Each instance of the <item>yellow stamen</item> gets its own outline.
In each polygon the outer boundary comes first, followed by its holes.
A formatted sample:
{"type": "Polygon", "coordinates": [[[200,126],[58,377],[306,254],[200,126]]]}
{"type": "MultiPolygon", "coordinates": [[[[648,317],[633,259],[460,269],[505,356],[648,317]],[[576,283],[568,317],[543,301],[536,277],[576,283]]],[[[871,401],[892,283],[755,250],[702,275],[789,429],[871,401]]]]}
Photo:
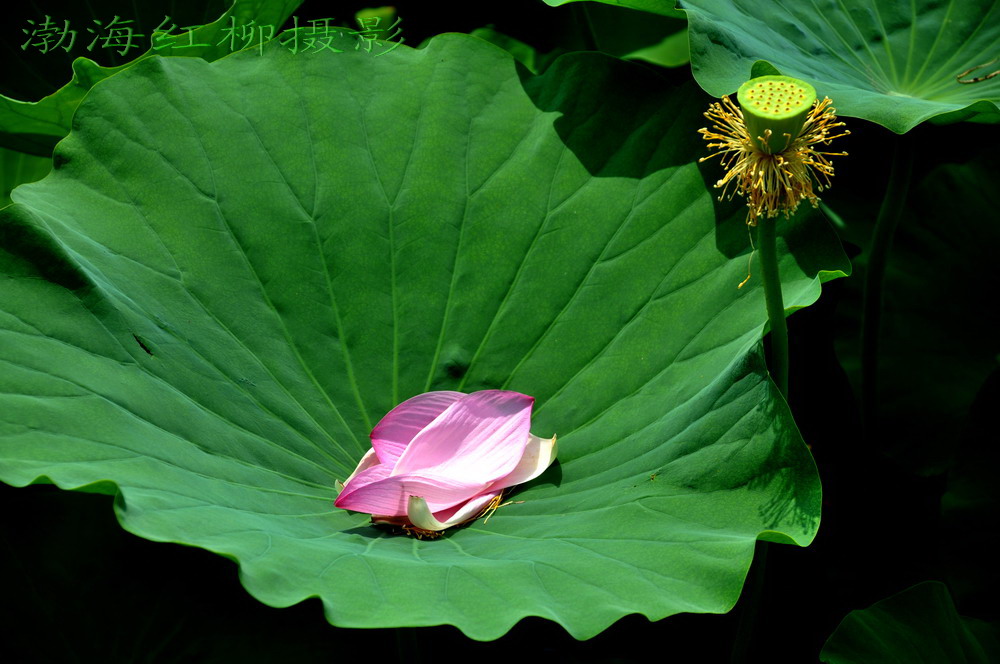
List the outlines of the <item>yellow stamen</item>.
{"type": "MultiPolygon", "coordinates": [[[[714,153],[698,161],[703,161],[718,155],[726,173],[714,186],[723,190],[720,199],[738,193],[747,199],[748,211],[747,224],[755,226],[759,217],[771,218],[782,212],[787,217],[795,211],[802,200],[806,200],[815,207],[819,201],[817,194],[830,186],[834,170],[828,156],[846,156],[846,152],[822,152],[815,149],[818,144],[828,145],[832,140],[850,134],[846,130],[833,133],[845,123],[838,122],[829,98],[815,102],[797,136],[786,135],[785,149],[771,155],[758,148],[748,132],[741,109],[726,96],[718,103],[713,103],[704,116],[714,123],[710,129],[703,128],[699,130],[714,153]]],[[[765,142],[770,138],[769,130],[765,130],[765,136],[756,138],[765,142]]]]}
{"type": "Polygon", "coordinates": [[[428,540],[440,538],[443,534],[444,531],[437,531],[427,530],[411,525],[404,525],[400,527],[406,534],[417,539],[423,540],[426,539],[428,540]]]}
{"type": "Polygon", "coordinates": [[[510,501],[500,504],[504,497],[503,491],[502,493],[493,498],[490,502],[475,518],[484,518],[483,523],[487,523],[489,519],[499,508],[513,504],[523,504],[524,501],[510,501]]]}

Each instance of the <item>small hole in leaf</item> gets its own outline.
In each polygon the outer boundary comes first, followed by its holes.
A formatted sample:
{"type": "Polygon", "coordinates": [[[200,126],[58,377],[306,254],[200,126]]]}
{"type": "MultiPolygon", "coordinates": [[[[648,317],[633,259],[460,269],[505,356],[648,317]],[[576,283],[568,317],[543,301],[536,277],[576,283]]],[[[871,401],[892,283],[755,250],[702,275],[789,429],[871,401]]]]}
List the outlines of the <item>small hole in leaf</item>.
{"type": "Polygon", "coordinates": [[[132,336],[138,344],[148,355],[153,356],[153,353],[146,345],[137,335],[133,334],[132,336]]]}
{"type": "Polygon", "coordinates": [[[455,379],[461,379],[466,373],[469,367],[467,365],[455,363],[446,365],[446,371],[449,377],[455,379]]]}

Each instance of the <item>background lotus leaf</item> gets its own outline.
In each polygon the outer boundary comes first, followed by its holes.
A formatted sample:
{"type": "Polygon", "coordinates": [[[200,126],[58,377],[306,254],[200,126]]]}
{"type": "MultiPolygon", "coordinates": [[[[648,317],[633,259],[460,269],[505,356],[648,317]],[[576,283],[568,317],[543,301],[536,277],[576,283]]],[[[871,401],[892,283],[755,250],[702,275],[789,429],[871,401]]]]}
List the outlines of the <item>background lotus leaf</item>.
{"type": "Polygon", "coordinates": [[[1000,645],[995,628],[982,621],[959,616],[945,584],[929,580],[881,601],[866,609],[854,611],[846,617],[824,646],[820,659],[827,664],[859,664],[882,663],[935,664],[942,661],[957,664],[988,664],[1000,656],[1000,645]]]}
{"type": "MultiPolygon", "coordinates": [[[[51,175],[13,191],[14,204],[0,212],[0,413],[0,478],[16,487],[43,480],[67,488],[116,493],[117,514],[125,529],[149,539],[193,544],[238,561],[244,586],[261,601],[281,607],[319,596],[330,621],[341,626],[456,625],[474,639],[496,638],[528,614],[559,621],[576,637],[592,636],[623,615],[727,611],[737,600],[757,536],[806,545],[818,527],[820,488],[813,462],[764,368],[760,339],[766,319],[759,277],[740,290],[749,251],[743,209],[714,201],[716,172],[699,168],[701,112],[707,102],[689,85],[673,91],[643,68],[594,53],[563,57],[535,78],[504,52],[473,37],[444,34],[419,51],[403,46],[378,57],[356,50],[293,55],[280,46],[211,63],[191,58],[150,58],[96,85],[76,114],[73,133],[57,147],[51,175]],[[365,516],[333,509],[334,480],[345,478],[367,447],[370,426],[399,401],[427,389],[515,389],[537,397],[533,432],[560,436],[560,462],[491,518],[434,541],[418,541],[372,529],[365,516]]],[[[813,303],[823,281],[849,269],[835,237],[817,217],[804,214],[781,224],[780,264],[789,310],[813,303]]]]}
{"type": "Polygon", "coordinates": [[[692,70],[700,85],[714,97],[733,93],[748,77],[753,62],[760,59],[767,60],[787,75],[810,81],[821,95],[831,96],[840,115],[867,119],[902,134],[925,120],[951,121],[967,119],[1000,122],[1000,76],[967,85],[957,82],[960,74],[984,64],[962,80],[984,76],[1000,68],[995,59],[1000,52],[1000,4],[995,0],[915,0],[909,3],[862,0],[820,0],[804,3],[758,0],[680,0],[689,17],[692,70]]]}
{"type": "Polygon", "coordinates": [[[560,10],[547,10],[547,15],[554,23],[553,29],[544,35],[532,34],[521,25],[510,26],[524,31],[527,42],[492,26],[475,29],[471,34],[507,50],[534,73],[542,71],[560,55],[574,51],[597,51],[627,60],[640,60],[664,67],[680,67],[689,63],[687,22],[683,12],[676,11],[667,15],[654,15],[617,6],[588,2],[584,4],[574,4],[560,10]]]}
{"type": "MultiPolygon", "coordinates": [[[[605,4],[624,8],[637,10],[678,18],[683,18],[683,13],[675,8],[675,4],[674,0],[596,0],[597,3],[605,4]]],[[[574,3],[582,2],[584,0],[544,0],[545,3],[551,6],[559,6],[574,3]]],[[[588,1],[586,5],[593,4],[588,1]]]]}
{"type": "MultiPolygon", "coordinates": [[[[959,163],[916,164],[922,172],[915,177],[894,240],[885,278],[886,299],[883,311],[879,357],[878,406],[874,441],[900,465],[923,476],[948,472],[960,452],[972,404],[990,375],[997,370],[1000,342],[995,331],[1000,323],[1000,311],[984,304],[992,301],[1000,285],[998,276],[981,268],[992,261],[993,249],[1000,241],[1000,232],[994,215],[1000,200],[994,183],[1000,175],[985,146],[977,146],[968,160],[958,158],[959,163]],[[960,330],[962,342],[955,342],[960,330]]],[[[848,325],[842,325],[837,351],[858,393],[861,385],[861,367],[857,337],[848,325]]],[[[842,209],[854,226],[847,234],[861,244],[875,214],[846,204],[842,209]]],[[[971,126],[948,128],[954,139],[969,143],[969,136],[979,133],[971,126]]],[[[844,320],[860,325],[861,307],[841,307],[844,320]]],[[[861,303],[860,281],[846,284],[855,304],[861,303]]],[[[865,154],[855,153],[851,157],[878,159],[872,146],[863,146],[865,154]]],[[[838,202],[851,196],[847,191],[835,190],[829,200],[838,202]]],[[[864,254],[855,262],[862,275],[868,258],[864,254]]],[[[994,140],[993,133],[984,134],[985,141],[994,140]]]]}
{"type": "Polygon", "coordinates": [[[10,203],[10,192],[20,184],[34,181],[42,178],[49,171],[51,163],[50,159],[6,149],[0,147],[0,184],[2,184],[2,192],[0,192],[0,208],[10,203]]]}

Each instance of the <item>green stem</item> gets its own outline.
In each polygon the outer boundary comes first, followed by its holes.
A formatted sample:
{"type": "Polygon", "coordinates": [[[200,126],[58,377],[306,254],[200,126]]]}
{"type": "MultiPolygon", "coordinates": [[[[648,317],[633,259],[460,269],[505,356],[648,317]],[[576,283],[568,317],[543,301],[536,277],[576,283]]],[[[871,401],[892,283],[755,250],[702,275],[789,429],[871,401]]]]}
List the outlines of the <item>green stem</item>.
{"type": "Polygon", "coordinates": [[[417,635],[418,628],[402,627],[393,629],[397,653],[398,662],[408,662],[414,664],[422,664],[424,660],[417,635]]]}
{"type": "Polygon", "coordinates": [[[580,30],[581,41],[583,42],[584,50],[597,51],[601,50],[599,49],[595,29],[587,7],[582,3],[574,3],[572,6],[574,10],[575,17],[581,29],[580,30]]]}
{"type": "Polygon", "coordinates": [[[821,212],[835,229],[838,233],[842,234],[848,230],[848,227],[845,221],[834,211],[821,201],[820,200],[819,207],[821,212]]]}
{"type": "Polygon", "coordinates": [[[767,542],[758,539],[755,545],[755,555],[744,586],[745,590],[741,599],[742,603],[740,617],[733,649],[731,653],[731,664],[741,664],[751,661],[751,647],[763,592],[768,546],[767,542]]]}
{"type": "Polygon", "coordinates": [[[767,314],[770,328],[771,350],[771,360],[770,373],[780,392],[788,400],[788,338],[777,257],[776,236],[776,218],[761,218],[758,222],[758,243],[767,314]]]}
{"type": "MultiPolygon", "coordinates": [[[[761,269],[771,341],[771,360],[769,371],[781,394],[787,401],[788,393],[788,338],[777,255],[776,234],[777,219],[771,218],[760,218],[757,225],[757,249],[760,255],[761,269]]],[[[755,546],[755,556],[745,584],[741,614],[731,658],[732,664],[737,664],[749,661],[755,627],[762,600],[767,556],[767,542],[758,541],[755,546]]]]}
{"type": "Polygon", "coordinates": [[[863,432],[866,437],[871,437],[876,417],[878,391],[877,387],[879,342],[883,301],[883,283],[893,239],[907,195],[912,167],[912,141],[905,136],[896,140],[888,186],[878,216],[870,245],[863,294],[863,312],[861,338],[861,397],[863,432]]]}

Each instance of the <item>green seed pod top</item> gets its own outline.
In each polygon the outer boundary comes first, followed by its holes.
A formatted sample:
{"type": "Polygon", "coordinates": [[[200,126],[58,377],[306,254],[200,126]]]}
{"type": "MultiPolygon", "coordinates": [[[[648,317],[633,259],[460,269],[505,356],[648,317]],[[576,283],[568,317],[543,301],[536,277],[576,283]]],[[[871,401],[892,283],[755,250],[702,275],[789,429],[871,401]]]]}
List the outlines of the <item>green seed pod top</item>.
{"type": "Polygon", "coordinates": [[[815,89],[808,83],[791,77],[771,75],[754,78],[741,85],[737,93],[737,99],[744,115],[745,123],[751,137],[764,152],[771,154],[783,151],[799,134],[816,98],[815,89]],[[760,139],[764,138],[766,129],[770,129],[770,137],[766,144],[760,139]]]}

